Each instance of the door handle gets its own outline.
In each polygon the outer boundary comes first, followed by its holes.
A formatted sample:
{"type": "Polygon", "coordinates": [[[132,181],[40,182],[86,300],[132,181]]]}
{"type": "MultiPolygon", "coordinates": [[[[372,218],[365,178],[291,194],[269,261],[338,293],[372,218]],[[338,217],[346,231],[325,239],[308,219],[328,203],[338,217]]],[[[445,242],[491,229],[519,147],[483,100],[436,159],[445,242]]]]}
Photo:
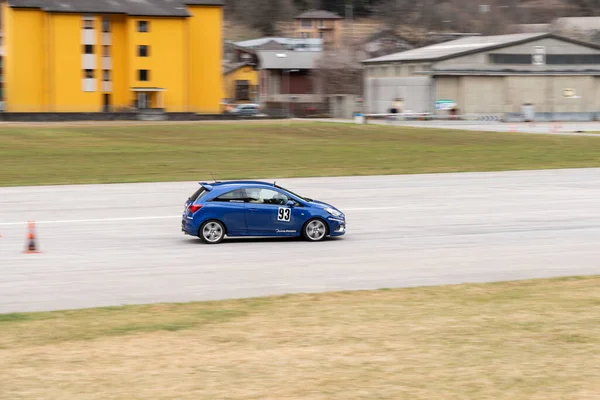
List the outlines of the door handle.
{"type": "Polygon", "coordinates": [[[255,208],[249,208],[248,211],[253,212],[258,210],[255,208]]]}

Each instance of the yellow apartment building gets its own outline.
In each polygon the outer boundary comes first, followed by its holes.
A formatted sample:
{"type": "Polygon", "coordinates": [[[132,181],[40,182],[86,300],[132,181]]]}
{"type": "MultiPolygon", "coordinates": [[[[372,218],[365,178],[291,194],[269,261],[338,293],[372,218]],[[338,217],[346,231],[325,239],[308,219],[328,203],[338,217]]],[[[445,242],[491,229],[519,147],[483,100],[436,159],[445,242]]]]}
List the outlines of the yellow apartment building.
{"type": "Polygon", "coordinates": [[[148,109],[155,108],[173,112],[219,113],[223,94],[221,61],[222,57],[222,36],[223,0],[1,0],[4,35],[4,90],[5,112],[88,112],[117,111],[127,108],[148,109]]]}

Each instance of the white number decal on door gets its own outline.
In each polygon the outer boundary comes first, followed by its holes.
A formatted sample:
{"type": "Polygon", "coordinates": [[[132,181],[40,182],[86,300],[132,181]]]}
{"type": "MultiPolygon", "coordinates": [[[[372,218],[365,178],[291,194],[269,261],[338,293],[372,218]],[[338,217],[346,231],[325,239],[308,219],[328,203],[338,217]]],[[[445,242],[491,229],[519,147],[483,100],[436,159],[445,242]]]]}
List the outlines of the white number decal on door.
{"type": "Polygon", "coordinates": [[[287,208],[279,208],[278,213],[278,221],[282,221],[289,222],[291,218],[291,209],[287,208]]]}

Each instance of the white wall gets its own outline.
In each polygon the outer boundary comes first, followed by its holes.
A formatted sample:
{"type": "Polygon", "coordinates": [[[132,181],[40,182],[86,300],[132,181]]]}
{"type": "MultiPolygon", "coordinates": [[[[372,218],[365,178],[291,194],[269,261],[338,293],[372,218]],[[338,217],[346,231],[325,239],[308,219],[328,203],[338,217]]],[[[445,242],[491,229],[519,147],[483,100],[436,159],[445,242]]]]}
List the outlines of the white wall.
{"type": "Polygon", "coordinates": [[[532,103],[538,112],[600,112],[600,78],[588,76],[463,76],[459,77],[443,76],[436,78],[435,93],[436,99],[447,99],[456,101],[460,114],[500,115],[506,112],[520,112],[523,103],[532,103]],[[563,96],[565,88],[573,88],[581,99],[568,99],[563,96]]]}
{"type": "Polygon", "coordinates": [[[365,113],[388,113],[395,98],[404,98],[404,111],[423,112],[429,112],[433,111],[433,104],[431,78],[427,77],[408,77],[404,78],[365,78],[365,113]]]}

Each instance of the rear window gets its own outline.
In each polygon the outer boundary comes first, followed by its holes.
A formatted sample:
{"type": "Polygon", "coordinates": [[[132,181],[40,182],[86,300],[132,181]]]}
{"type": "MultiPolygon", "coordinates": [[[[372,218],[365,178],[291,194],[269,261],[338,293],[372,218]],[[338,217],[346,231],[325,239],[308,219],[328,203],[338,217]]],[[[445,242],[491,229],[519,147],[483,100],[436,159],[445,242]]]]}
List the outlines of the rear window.
{"type": "Polygon", "coordinates": [[[207,190],[203,187],[201,186],[195,193],[190,196],[189,200],[193,202],[200,198],[202,198],[207,192],[207,190]]]}

